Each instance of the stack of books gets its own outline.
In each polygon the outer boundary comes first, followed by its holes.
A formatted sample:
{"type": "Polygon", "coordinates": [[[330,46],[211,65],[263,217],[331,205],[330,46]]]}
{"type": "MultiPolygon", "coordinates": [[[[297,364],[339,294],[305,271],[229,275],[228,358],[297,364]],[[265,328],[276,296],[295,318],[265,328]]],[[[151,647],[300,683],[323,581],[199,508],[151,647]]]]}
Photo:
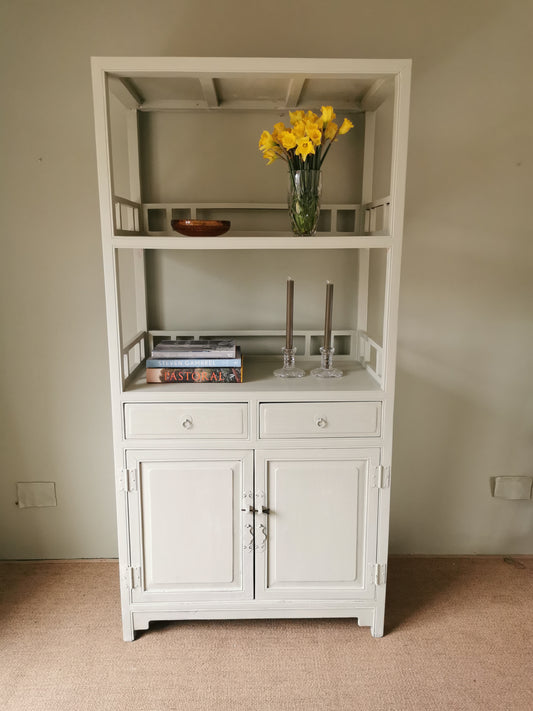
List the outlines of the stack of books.
{"type": "Polygon", "coordinates": [[[146,362],[146,377],[147,383],[213,383],[218,382],[233,383],[239,383],[243,381],[243,367],[240,349],[233,340],[220,340],[210,339],[202,340],[179,339],[161,341],[155,346],[146,362]]]}

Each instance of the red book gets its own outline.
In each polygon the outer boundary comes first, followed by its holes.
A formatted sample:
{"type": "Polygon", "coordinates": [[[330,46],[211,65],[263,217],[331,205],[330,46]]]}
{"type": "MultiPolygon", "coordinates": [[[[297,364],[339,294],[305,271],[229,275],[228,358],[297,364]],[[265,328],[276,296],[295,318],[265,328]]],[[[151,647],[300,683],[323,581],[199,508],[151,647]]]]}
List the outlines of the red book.
{"type": "Polygon", "coordinates": [[[220,382],[231,383],[239,383],[243,382],[243,369],[241,363],[241,367],[183,368],[146,368],[146,377],[147,383],[216,383],[220,382]]]}

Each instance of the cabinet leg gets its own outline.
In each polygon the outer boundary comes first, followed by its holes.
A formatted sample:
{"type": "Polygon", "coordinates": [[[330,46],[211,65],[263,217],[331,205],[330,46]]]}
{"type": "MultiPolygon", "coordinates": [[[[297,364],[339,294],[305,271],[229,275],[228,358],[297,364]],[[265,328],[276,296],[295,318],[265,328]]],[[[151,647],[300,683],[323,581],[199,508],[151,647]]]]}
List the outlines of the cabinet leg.
{"type": "Polygon", "coordinates": [[[374,620],[371,626],[371,633],[372,637],[376,638],[380,638],[384,636],[384,609],[379,609],[375,609],[374,620]]]}
{"type": "Polygon", "coordinates": [[[126,642],[131,642],[135,640],[135,632],[133,624],[132,615],[125,615],[123,618],[123,640],[126,642]]]}

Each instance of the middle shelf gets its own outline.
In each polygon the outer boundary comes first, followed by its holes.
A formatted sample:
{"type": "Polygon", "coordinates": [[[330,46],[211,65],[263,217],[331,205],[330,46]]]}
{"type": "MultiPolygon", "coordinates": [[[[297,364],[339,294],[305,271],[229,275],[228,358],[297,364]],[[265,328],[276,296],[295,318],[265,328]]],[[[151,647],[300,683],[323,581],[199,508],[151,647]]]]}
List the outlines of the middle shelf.
{"type": "Polygon", "coordinates": [[[231,236],[225,235],[217,237],[187,237],[177,234],[173,236],[153,236],[147,235],[119,236],[112,238],[112,246],[116,248],[127,248],[171,250],[283,250],[291,249],[305,250],[344,249],[387,248],[392,247],[392,238],[388,236],[367,236],[323,235],[319,234],[309,237],[303,237],[286,234],[282,236],[277,233],[248,233],[238,234],[234,232],[231,236]]]}
{"type": "Polygon", "coordinates": [[[353,204],[328,204],[321,207],[317,235],[303,238],[290,232],[286,204],[231,203],[165,204],[141,204],[113,195],[114,247],[142,246],[154,248],[230,248],[273,249],[294,248],[335,248],[369,246],[388,246],[391,242],[391,200],[388,196],[363,205],[353,204]],[[172,229],[172,220],[186,220],[228,220],[231,224],[229,233],[222,238],[195,237],[188,240],[172,229]],[[128,239],[140,236],[142,241],[128,239]],[[321,238],[326,238],[328,242],[317,242],[321,238]],[[379,238],[375,244],[372,238],[379,238]]]}
{"type": "Polygon", "coordinates": [[[304,400],[315,399],[332,399],[349,400],[355,397],[359,400],[371,400],[384,391],[366,369],[356,363],[342,362],[341,366],[345,375],[340,379],[324,380],[310,375],[311,369],[316,367],[316,361],[302,361],[297,364],[307,372],[303,378],[286,380],[275,377],[273,371],[279,364],[272,358],[249,357],[244,359],[244,383],[235,383],[147,384],[143,368],[126,388],[122,398],[124,402],[147,401],[174,401],[194,395],[209,400],[230,400],[239,401],[244,396],[258,395],[264,397],[275,396],[276,400],[294,400],[295,396],[304,400]]]}

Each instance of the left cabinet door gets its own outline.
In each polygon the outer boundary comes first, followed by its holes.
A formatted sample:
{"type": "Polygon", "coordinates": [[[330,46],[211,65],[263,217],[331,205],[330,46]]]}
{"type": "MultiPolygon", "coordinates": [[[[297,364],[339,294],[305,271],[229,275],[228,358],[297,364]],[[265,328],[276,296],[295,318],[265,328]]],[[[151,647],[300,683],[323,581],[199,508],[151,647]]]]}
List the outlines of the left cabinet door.
{"type": "Polygon", "coordinates": [[[132,591],[132,602],[157,602],[238,599],[251,599],[253,595],[253,549],[249,543],[253,514],[247,513],[249,503],[253,503],[253,454],[249,451],[136,451],[127,451],[127,468],[135,473],[133,490],[128,493],[128,502],[131,567],[140,569],[136,585],[132,591]]]}

